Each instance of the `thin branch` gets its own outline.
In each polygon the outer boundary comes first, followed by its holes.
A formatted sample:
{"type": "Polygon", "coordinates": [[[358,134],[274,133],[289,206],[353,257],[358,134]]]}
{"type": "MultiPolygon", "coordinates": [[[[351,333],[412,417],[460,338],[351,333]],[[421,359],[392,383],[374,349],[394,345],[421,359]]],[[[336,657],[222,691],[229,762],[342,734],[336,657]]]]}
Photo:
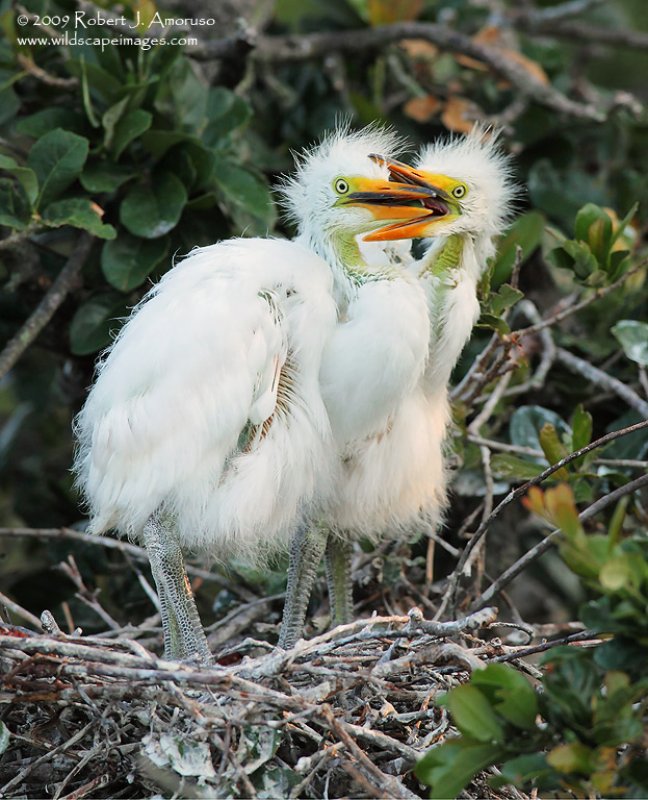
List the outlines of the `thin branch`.
{"type": "Polygon", "coordinates": [[[643,421],[607,434],[584,447],[569,454],[555,464],[550,466],[541,473],[510,492],[506,496],[495,508],[488,518],[481,523],[465,547],[457,565],[448,580],[448,585],[444,597],[444,606],[453,604],[460,577],[472,552],[486,532],[493,521],[498,518],[507,506],[520,497],[526,494],[530,487],[539,484],[563,467],[587,453],[621,437],[642,429],[648,428],[648,419],[643,421]]]}
{"type": "Polygon", "coordinates": [[[622,382],[567,350],[559,347],[556,351],[556,358],[573,372],[582,376],[588,381],[606,389],[614,393],[644,417],[648,417],[648,401],[643,400],[636,392],[622,382]]]}
{"type": "MultiPolygon", "coordinates": [[[[521,65],[496,48],[475,42],[470,36],[438,24],[418,22],[406,22],[372,28],[354,30],[323,32],[300,35],[274,36],[260,36],[252,53],[253,58],[258,62],[267,64],[305,61],[329,56],[333,52],[349,52],[355,55],[363,51],[375,50],[403,39],[424,39],[447,51],[467,55],[485,63],[514,86],[518,93],[554,110],[578,118],[603,122],[606,113],[590,104],[573,101],[553,87],[542,82],[521,65]]],[[[202,42],[188,50],[194,57],[206,60],[222,57],[222,39],[209,42],[202,42]]]]}
{"type": "Polygon", "coordinates": [[[511,12],[511,22],[515,28],[531,35],[543,35],[555,38],[565,38],[576,42],[593,43],[614,47],[642,50],[648,49],[648,33],[631,29],[618,29],[569,20],[558,22],[551,20],[539,20],[527,15],[523,12],[511,12]]]}
{"type": "MultiPolygon", "coordinates": [[[[479,597],[472,603],[471,610],[476,610],[486,605],[507,585],[521,572],[551,547],[556,539],[561,533],[561,529],[555,529],[528,551],[510,567],[479,597]]],[[[616,503],[619,499],[648,485],[648,473],[620,487],[596,501],[579,514],[579,520],[584,521],[592,517],[610,505],[616,503]]]]}
{"type": "Polygon", "coordinates": [[[88,257],[94,241],[93,237],[87,233],[82,233],[78,240],[75,249],[57,277],[37,307],[18,332],[7,344],[0,355],[0,379],[6,375],[49,322],[65,299],[68,293],[74,285],[88,257]]]}
{"type": "Polygon", "coordinates": [[[556,313],[530,326],[513,331],[509,336],[519,338],[537,333],[547,327],[552,326],[566,318],[573,315],[606,296],[621,286],[633,275],[648,265],[648,259],[643,259],[634,267],[630,269],[615,281],[607,286],[596,289],[593,293],[580,302],[562,309],[556,313]]]}
{"type": "Polygon", "coordinates": [[[14,601],[3,593],[0,593],[0,606],[3,606],[30,624],[37,630],[42,630],[43,628],[41,622],[37,617],[14,601]]]}
{"type": "MultiPolygon", "coordinates": [[[[66,539],[88,545],[100,546],[109,549],[117,550],[137,560],[145,563],[149,562],[147,551],[143,548],[118,539],[99,535],[92,535],[69,528],[7,528],[0,528],[0,536],[41,539],[45,538],[66,539]]],[[[247,602],[258,599],[253,593],[236,581],[231,582],[216,573],[187,564],[187,572],[191,575],[214,583],[236,594],[247,602]]]]}
{"type": "Polygon", "coordinates": [[[513,12],[514,18],[523,17],[531,24],[554,23],[572,17],[580,15],[608,1],[606,0],[566,0],[568,1],[556,5],[538,9],[525,10],[517,12],[513,12]]]}

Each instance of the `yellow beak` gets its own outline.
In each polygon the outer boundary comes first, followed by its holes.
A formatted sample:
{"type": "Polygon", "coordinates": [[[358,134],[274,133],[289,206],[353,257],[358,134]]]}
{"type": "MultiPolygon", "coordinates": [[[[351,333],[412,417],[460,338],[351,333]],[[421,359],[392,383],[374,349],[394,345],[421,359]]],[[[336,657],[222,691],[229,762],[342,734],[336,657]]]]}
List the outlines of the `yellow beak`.
{"type": "Polygon", "coordinates": [[[445,176],[428,174],[399,161],[388,159],[378,155],[371,155],[372,160],[387,166],[394,181],[394,186],[399,186],[404,197],[407,193],[407,188],[412,194],[424,192],[416,196],[419,201],[418,207],[410,207],[409,211],[416,212],[407,218],[403,216],[402,221],[387,225],[367,234],[362,238],[366,241],[384,241],[414,238],[426,238],[435,234],[434,226],[441,221],[449,221],[456,216],[455,203],[443,186],[449,179],[445,176]]]}
{"type": "MultiPolygon", "coordinates": [[[[339,202],[343,205],[359,206],[369,210],[375,220],[395,223],[408,222],[418,219],[424,211],[423,203],[430,199],[431,191],[426,187],[386,180],[365,178],[355,178],[353,182],[354,191],[342,197],[339,202]]],[[[385,229],[381,227],[376,233],[385,229]]]]}

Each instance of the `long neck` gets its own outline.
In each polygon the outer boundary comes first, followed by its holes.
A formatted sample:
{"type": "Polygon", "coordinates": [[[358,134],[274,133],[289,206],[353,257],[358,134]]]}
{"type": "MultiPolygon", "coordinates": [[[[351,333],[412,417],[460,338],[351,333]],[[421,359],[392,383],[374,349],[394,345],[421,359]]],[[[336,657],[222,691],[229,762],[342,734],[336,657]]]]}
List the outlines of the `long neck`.
{"type": "Polygon", "coordinates": [[[486,256],[483,251],[491,247],[466,234],[453,234],[432,247],[419,264],[419,275],[428,286],[428,297],[430,313],[430,354],[424,380],[429,391],[443,390],[447,387],[451,373],[470,335],[479,314],[476,286],[486,256]]]}
{"type": "Polygon", "coordinates": [[[348,233],[337,233],[327,236],[323,235],[321,231],[310,228],[304,228],[300,233],[298,239],[306,246],[313,251],[329,264],[333,274],[334,284],[334,295],[339,308],[343,310],[357,291],[358,287],[369,281],[389,277],[391,271],[388,265],[381,267],[370,267],[365,261],[355,236],[348,233]]]}

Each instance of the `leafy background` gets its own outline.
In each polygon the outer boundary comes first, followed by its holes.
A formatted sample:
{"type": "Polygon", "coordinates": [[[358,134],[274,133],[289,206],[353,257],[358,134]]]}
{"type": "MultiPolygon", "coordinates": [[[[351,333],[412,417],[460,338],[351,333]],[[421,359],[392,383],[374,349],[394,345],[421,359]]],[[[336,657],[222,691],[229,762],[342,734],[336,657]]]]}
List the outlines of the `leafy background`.
{"type": "MultiPolygon", "coordinates": [[[[36,15],[62,18],[75,12],[150,16],[157,9],[151,0],[105,3],[0,2],[0,336],[6,346],[0,355],[0,581],[5,594],[34,615],[49,607],[62,626],[100,632],[105,622],[79,595],[79,586],[59,564],[69,557],[112,617],[124,623],[151,613],[150,599],[116,552],[53,535],[62,527],[84,526],[69,472],[72,455],[71,423],[91,382],[94,360],[150,285],[190,248],[235,235],[293,234],[278,217],[272,186],[291,167],[291,151],[312,144],[342,116],[359,126],[378,119],[392,125],[416,146],[448,131],[465,132],[477,118],[502,126],[504,146],[514,154],[518,180],[525,189],[516,223],[502,237],[498,256],[480,286],[484,313],[454,375],[453,500],[444,535],[451,550],[425,542],[383,545],[371,560],[359,553],[356,592],[358,612],[406,610],[415,603],[438,607],[466,534],[506,492],[577,448],[646,416],[648,349],[643,235],[646,223],[646,151],[644,6],[641,0],[567,4],[415,0],[260,0],[192,6],[192,15],[216,18],[216,26],[177,32],[198,37],[196,45],[142,49],[131,46],[57,45],[51,40],[65,25],[36,26],[36,15]],[[551,359],[545,333],[520,338],[510,333],[583,302],[583,309],[550,326],[551,359]],[[476,356],[492,345],[491,373],[479,376],[473,368],[476,356]],[[288,35],[313,45],[313,58],[295,57],[288,35]],[[590,31],[627,32],[610,46],[590,31]],[[19,45],[21,35],[45,35],[46,44],[19,45]],[[448,33],[461,34],[459,46],[448,48],[448,33]],[[385,24],[397,32],[381,39],[385,24]]],[[[550,550],[507,588],[515,616],[537,625],[568,623],[598,587],[603,596],[617,590],[597,547],[589,572],[562,551],[550,550]]],[[[643,429],[573,462],[548,481],[564,481],[582,509],[645,472],[648,440],[643,429]]],[[[488,549],[481,551],[469,586],[462,586],[461,608],[544,534],[542,496],[534,504],[511,503],[489,526],[488,549]]],[[[209,623],[236,608],[235,582],[257,594],[280,595],[283,585],[281,563],[274,573],[259,575],[237,564],[198,591],[204,618],[209,623]]],[[[637,540],[635,557],[645,560],[646,490],[607,507],[587,528],[618,540],[637,540]]],[[[625,553],[615,551],[617,575],[630,575],[625,553]]],[[[256,619],[250,629],[261,638],[273,632],[256,619]]],[[[188,11],[168,3],[162,14],[184,17],[188,11]]],[[[271,607],[270,622],[277,622],[282,604],[279,596],[271,607]]],[[[327,612],[321,595],[314,605],[316,619],[327,612]]]]}

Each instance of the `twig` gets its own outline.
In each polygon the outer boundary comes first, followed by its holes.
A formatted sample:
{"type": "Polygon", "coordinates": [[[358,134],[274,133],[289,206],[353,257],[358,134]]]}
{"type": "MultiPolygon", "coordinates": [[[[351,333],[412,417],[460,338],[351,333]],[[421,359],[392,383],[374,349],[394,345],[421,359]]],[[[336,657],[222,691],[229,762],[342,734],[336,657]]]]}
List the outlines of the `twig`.
{"type": "MultiPolygon", "coordinates": [[[[471,610],[478,609],[491,602],[497,593],[508,584],[522,571],[551,547],[554,541],[561,533],[560,529],[555,529],[528,551],[510,567],[479,597],[472,603],[471,610]]],[[[620,487],[596,501],[579,514],[579,520],[584,521],[592,517],[610,505],[616,503],[619,499],[640,489],[648,484],[648,473],[620,487]]]]}
{"type": "Polygon", "coordinates": [[[511,12],[511,22],[514,27],[529,34],[550,36],[554,38],[566,38],[576,42],[595,43],[615,47],[643,50],[648,49],[648,35],[643,31],[628,29],[618,29],[585,23],[580,21],[569,21],[537,20],[526,16],[524,12],[511,12]]]}
{"type": "Polygon", "coordinates": [[[609,390],[625,401],[629,406],[637,411],[644,417],[648,418],[648,401],[643,400],[636,392],[617,379],[563,348],[559,347],[556,351],[556,358],[572,371],[584,377],[590,382],[609,390]]]}
{"type": "Polygon", "coordinates": [[[37,630],[43,630],[43,627],[38,617],[37,617],[14,601],[5,594],[0,592],[0,606],[3,606],[30,624],[37,630]]]}
{"type": "MultiPolygon", "coordinates": [[[[468,441],[478,445],[483,445],[491,449],[506,452],[515,453],[533,458],[547,459],[543,451],[529,447],[507,443],[471,434],[466,435],[468,441]]],[[[648,461],[633,459],[610,459],[602,457],[594,460],[595,464],[622,468],[643,469],[648,470],[648,461]]]]}
{"type": "Polygon", "coordinates": [[[568,0],[557,5],[536,9],[516,11],[512,12],[513,19],[524,18],[528,23],[536,25],[546,23],[552,23],[572,17],[580,15],[608,1],[606,0],[568,0]]]}
{"type": "Polygon", "coordinates": [[[74,251],[42,300],[34,311],[15,336],[9,341],[0,355],[0,379],[5,376],[49,322],[77,280],[79,274],[84,265],[95,239],[87,233],[83,233],[79,238],[74,251]]]}
{"type": "Polygon", "coordinates": [[[648,420],[643,421],[607,434],[584,447],[569,454],[555,464],[550,466],[538,475],[515,489],[511,490],[506,496],[495,508],[488,518],[482,522],[469,541],[464,549],[457,565],[448,580],[448,586],[444,595],[443,606],[453,605],[457,587],[467,561],[475,547],[486,533],[490,525],[503,511],[512,502],[527,493],[528,489],[539,484],[563,467],[587,453],[604,445],[616,439],[642,429],[648,428],[648,420]]]}
{"type": "MultiPolygon", "coordinates": [[[[445,50],[470,56],[485,63],[514,86],[520,94],[528,97],[558,112],[578,118],[600,121],[605,120],[605,113],[592,105],[571,100],[552,86],[544,84],[517,62],[498,49],[475,42],[470,36],[438,24],[419,22],[406,22],[364,29],[281,36],[259,36],[252,56],[258,62],[268,64],[309,60],[327,56],[332,52],[350,52],[356,55],[360,52],[374,50],[403,39],[424,39],[445,50]]],[[[202,42],[190,49],[192,56],[202,59],[222,58],[222,40],[210,42],[202,42]]]]}
{"type": "MultiPolygon", "coordinates": [[[[87,545],[92,545],[117,550],[142,562],[148,563],[149,559],[145,549],[119,539],[98,535],[92,535],[69,528],[0,528],[0,537],[5,536],[11,537],[68,539],[87,545]]],[[[187,572],[191,575],[216,584],[236,594],[248,603],[258,599],[253,593],[237,582],[231,582],[216,573],[187,564],[187,572]]]]}
{"type": "Polygon", "coordinates": [[[332,709],[326,705],[322,710],[322,714],[326,719],[330,727],[344,743],[348,749],[377,783],[377,788],[381,791],[377,796],[382,797],[387,789],[388,796],[394,798],[402,798],[406,800],[418,800],[418,796],[407,789],[402,782],[393,776],[387,775],[380,770],[357,744],[342,724],[334,717],[332,709]]]}
{"type": "Polygon", "coordinates": [[[509,336],[520,338],[526,336],[535,334],[548,327],[552,326],[566,318],[575,314],[614,291],[621,286],[633,275],[648,265],[648,259],[644,259],[625,273],[615,281],[607,286],[596,289],[587,297],[574,305],[570,305],[554,314],[530,326],[513,331],[509,336]]]}

